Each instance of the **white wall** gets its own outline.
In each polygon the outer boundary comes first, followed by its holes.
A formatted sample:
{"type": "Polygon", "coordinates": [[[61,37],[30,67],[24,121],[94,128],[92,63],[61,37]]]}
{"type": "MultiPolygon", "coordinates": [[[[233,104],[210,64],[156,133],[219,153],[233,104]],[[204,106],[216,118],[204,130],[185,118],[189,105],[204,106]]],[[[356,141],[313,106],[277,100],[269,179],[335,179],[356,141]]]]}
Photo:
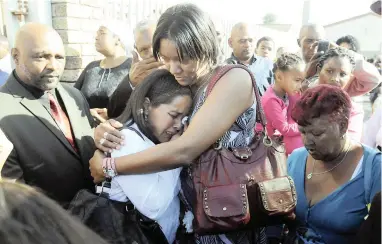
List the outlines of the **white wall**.
{"type": "Polygon", "coordinates": [[[373,14],[371,14],[352,20],[351,20],[334,25],[325,27],[326,33],[328,39],[335,42],[338,38],[347,35],[352,35],[358,40],[360,44],[361,52],[359,52],[368,56],[372,55],[373,56],[382,52],[382,18],[377,16],[373,14]]]}
{"type": "MultiPolygon", "coordinates": [[[[46,24],[52,26],[51,1],[49,0],[28,0],[28,15],[26,15],[25,22],[37,22],[46,24]]],[[[16,16],[11,13],[12,11],[17,9],[18,5],[17,0],[9,0],[5,1],[2,1],[2,7],[4,24],[6,29],[7,37],[12,48],[13,47],[15,36],[18,30],[24,23],[20,22],[16,16]]]]}

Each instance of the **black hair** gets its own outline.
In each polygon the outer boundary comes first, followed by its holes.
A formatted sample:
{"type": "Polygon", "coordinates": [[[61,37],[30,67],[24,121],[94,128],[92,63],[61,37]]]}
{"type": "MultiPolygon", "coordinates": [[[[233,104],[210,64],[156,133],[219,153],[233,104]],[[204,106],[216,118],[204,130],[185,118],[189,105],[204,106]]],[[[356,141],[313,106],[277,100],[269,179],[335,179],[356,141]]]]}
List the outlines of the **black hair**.
{"type": "Polygon", "coordinates": [[[258,48],[261,43],[261,42],[266,41],[273,42],[274,43],[273,39],[271,37],[265,36],[261,38],[257,41],[256,48],[258,48]]]}
{"type": "Polygon", "coordinates": [[[124,111],[117,119],[120,122],[128,126],[136,123],[142,133],[152,141],[158,144],[158,140],[153,135],[150,125],[145,120],[145,114],[144,102],[147,97],[150,101],[150,105],[155,108],[162,104],[169,104],[178,96],[189,96],[191,99],[191,89],[187,86],[182,86],[178,83],[173,75],[167,70],[163,69],[159,69],[147,76],[135,89],[130,98],[124,111]]]}
{"type": "Polygon", "coordinates": [[[108,244],[102,238],[82,224],[79,220],[72,216],[54,201],[31,187],[26,185],[3,179],[0,182],[0,239],[0,243],[5,244],[38,244],[43,243],[66,244],[90,243],[99,244],[108,244]]]}
{"type": "Polygon", "coordinates": [[[358,52],[360,48],[358,40],[353,36],[349,35],[347,35],[340,38],[336,41],[336,44],[339,45],[343,43],[346,43],[350,45],[350,50],[355,51],[353,52],[358,52]]]}
{"type": "Polygon", "coordinates": [[[334,57],[343,58],[348,58],[352,66],[352,69],[354,69],[355,64],[355,60],[353,55],[350,53],[348,49],[341,47],[337,47],[330,49],[323,54],[319,59],[317,66],[320,68],[322,68],[327,60],[334,57]]]}
{"type": "Polygon", "coordinates": [[[153,53],[155,58],[159,59],[160,40],[164,39],[168,39],[174,42],[177,47],[179,58],[181,61],[186,57],[190,59],[208,63],[209,67],[215,67],[218,63],[218,58],[220,53],[217,35],[213,22],[207,14],[194,4],[178,4],[167,9],[159,18],[153,38],[153,53]]]}
{"type": "Polygon", "coordinates": [[[304,64],[304,62],[301,57],[293,53],[283,53],[276,61],[274,64],[273,69],[273,73],[275,74],[277,70],[284,71],[288,71],[295,67],[296,67],[301,64],[304,64]]]}

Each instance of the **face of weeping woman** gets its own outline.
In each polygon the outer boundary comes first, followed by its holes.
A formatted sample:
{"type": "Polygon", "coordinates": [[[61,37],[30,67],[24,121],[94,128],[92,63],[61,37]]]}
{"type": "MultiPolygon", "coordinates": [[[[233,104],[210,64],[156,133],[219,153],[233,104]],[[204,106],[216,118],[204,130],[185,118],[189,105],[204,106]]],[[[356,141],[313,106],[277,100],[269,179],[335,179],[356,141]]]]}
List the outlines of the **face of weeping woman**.
{"type": "Polygon", "coordinates": [[[338,123],[334,121],[332,115],[323,115],[316,118],[312,118],[307,125],[303,126],[298,126],[301,133],[304,145],[312,157],[317,160],[330,161],[334,159],[342,152],[343,148],[343,144],[344,136],[346,133],[347,127],[347,123],[338,123]]]}

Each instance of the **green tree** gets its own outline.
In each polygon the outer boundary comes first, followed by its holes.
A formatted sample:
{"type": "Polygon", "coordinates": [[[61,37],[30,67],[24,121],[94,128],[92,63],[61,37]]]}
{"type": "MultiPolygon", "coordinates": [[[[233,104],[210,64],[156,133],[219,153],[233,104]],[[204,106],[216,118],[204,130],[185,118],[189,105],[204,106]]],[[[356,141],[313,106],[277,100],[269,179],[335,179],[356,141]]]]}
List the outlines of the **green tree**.
{"type": "Polygon", "coordinates": [[[264,15],[263,20],[263,24],[274,24],[276,22],[277,18],[278,17],[274,14],[272,13],[268,13],[264,15]]]}

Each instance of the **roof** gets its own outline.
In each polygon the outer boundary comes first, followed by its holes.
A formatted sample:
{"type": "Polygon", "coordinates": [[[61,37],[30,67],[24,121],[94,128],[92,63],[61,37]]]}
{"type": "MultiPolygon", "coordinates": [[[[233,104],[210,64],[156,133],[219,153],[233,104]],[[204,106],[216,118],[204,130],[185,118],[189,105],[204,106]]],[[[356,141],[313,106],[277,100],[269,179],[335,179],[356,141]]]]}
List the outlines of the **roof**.
{"type": "Polygon", "coordinates": [[[367,13],[356,16],[343,20],[329,24],[324,26],[324,28],[333,26],[347,22],[362,18],[370,15],[373,16],[379,17],[377,16],[373,13],[371,12],[369,12],[367,13]]]}

